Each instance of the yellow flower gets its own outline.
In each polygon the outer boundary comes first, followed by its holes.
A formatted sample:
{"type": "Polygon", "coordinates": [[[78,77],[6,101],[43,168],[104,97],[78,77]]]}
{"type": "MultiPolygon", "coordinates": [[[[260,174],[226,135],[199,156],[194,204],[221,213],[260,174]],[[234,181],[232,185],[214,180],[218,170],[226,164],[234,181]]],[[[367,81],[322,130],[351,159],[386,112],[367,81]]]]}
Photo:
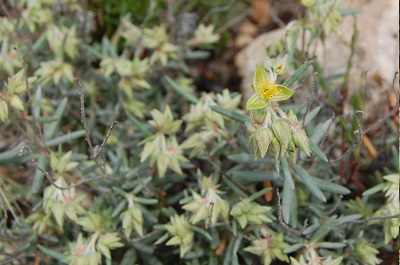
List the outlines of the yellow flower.
{"type": "Polygon", "coordinates": [[[271,102],[280,101],[285,100],[289,98],[293,95],[294,91],[282,85],[278,85],[273,82],[268,78],[266,70],[260,66],[256,66],[256,70],[253,81],[253,87],[256,93],[248,100],[246,106],[247,110],[264,108],[271,102]]]}

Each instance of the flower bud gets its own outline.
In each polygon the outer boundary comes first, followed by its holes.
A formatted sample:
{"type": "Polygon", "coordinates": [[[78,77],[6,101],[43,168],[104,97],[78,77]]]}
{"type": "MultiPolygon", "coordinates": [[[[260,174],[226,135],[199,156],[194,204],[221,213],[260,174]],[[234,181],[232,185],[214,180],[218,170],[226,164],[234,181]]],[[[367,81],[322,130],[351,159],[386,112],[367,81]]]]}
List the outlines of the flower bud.
{"type": "Polygon", "coordinates": [[[280,143],[276,137],[272,137],[271,142],[272,151],[276,160],[277,159],[279,158],[280,151],[281,147],[280,149],[280,143]]]}
{"type": "Polygon", "coordinates": [[[296,163],[297,159],[297,149],[293,140],[293,139],[289,142],[288,149],[287,148],[290,161],[294,164],[296,163]]]}
{"type": "Polygon", "coordinates": [[[297,147],[298,146],[305,154],[306,152],[307,156],[310,156],[311,151],[309,145],[309,139],[306,134],[306,132],[302,129],[298,129],[297,131],[293,133],[293,139],[297,147]]]}
{"type": "Polygon", "coordinates": [[[261,129],[257,130],[256,137],[258,148],[260,152],[261,157],[263,158],[265,155],[267,151],[271,141],[273,134],[271,130],[266,128],[259,128],[261,129]]]}
{"type": "Polygon", "coordinates": [[[282,146],[284,151],[285,151],[289,143],[289,141],[291,137],[291,131],[289,126],[286,120],[284,119],[279,119],[275,121],[274,121],[272,125],[272,129],[277,139],[278,139],[282,146]]]}
{"type": "Polygon", "coordinates": [[[294,124],[298,122],[298,121],[297,117],[292,110],[290,110],[288,116],[289,120],[294,124]]]}

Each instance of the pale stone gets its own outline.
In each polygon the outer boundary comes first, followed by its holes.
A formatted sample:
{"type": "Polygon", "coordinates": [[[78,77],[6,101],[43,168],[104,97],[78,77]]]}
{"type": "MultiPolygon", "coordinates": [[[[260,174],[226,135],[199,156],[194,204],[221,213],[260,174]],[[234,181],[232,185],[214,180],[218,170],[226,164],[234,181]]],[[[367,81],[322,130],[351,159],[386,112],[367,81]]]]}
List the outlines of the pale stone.
{"type": "MultiPolygon", "coordinates": [[[[366,1],[354,0],[345,2],[343,7],[360,9],[356,21],[359,34],[355,50],[352,67],[348,84],[349,94],[356,92],[360,87],[360,80],[362,73],[366,73],[365,84],[368,106],[366,110],[370,115],[379,114],[376,110],[382,102],[387,102],[385,90],[391,89],[393,76],[398,69],[399,50],[398,41],[398,15],[399,5],[398,1],[388,0],[374,0],[366,1]],[[383,81],[382,86],[372,79],[375,74],[379,75],[383,81]]],[[[351,15],[343,18],[340,27],[341,35],[333,33],[326,38],[325,45],[319,42],[309,50],[316,51],[316,55],[324,70],[326,76],[345,72],[348,59],[350,55],[350,44],[354,29],[355,19],[351,15]]],[[[241,86],[245,101],[254,93],[251,86],[256,64],[260,65],[265,55],[265,47],[285,36],[286,29],[278,29],[259,36],[235,56],[235,63],[243,79],[241,86]]]]}

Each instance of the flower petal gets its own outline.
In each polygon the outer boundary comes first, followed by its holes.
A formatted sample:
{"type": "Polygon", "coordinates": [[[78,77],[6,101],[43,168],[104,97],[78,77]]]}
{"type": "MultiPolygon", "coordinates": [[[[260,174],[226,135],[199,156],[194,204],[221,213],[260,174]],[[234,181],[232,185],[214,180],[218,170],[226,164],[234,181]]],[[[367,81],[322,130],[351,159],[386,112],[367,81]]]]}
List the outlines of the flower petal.
{"type": "Polygon", "coordinates": [[[261,67],[257,65],[256,67],[256,71],[254,75],[253,82],[253,87],[255,91],[260,92],[262,89],[266,84],[270,83],[270,81],[264,68],[261,67]]]}
{"type": "Polygon", "coordinates": [[[270,101],[266,98],[261,98],[261,94],[260,93],[256,93],[247,101],[246,108],[248,110],[255,109],[259,109],[264,107],[267,106],[270,101]]]}
{"type": "Polygon", "coordinates": [[[280,101],[289,99],[294,93],[295,91],[288,88],[284,86],[280,85],[276,88],[278,88],[280,92],[272,97],[271,101],[273,102],[276,101],[280,101]]]}

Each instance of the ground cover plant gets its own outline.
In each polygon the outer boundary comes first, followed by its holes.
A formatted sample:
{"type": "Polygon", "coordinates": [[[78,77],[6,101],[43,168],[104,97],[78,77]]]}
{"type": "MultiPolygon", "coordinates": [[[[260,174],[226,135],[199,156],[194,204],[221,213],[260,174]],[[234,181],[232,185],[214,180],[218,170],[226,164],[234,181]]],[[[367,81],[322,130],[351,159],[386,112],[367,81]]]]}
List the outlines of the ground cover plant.
{"type": "MultiPolygon", "coordinates": [[[[251,1],[138,1],[122,1],[120,7],[112,1],[39,0],[35,1],[1,1],[0,8],[0,75],[2,80],[0,97],[1,143],[0,150],[0,264],[304,264],[394,264],[398,258],[399,209],[398,100],[376,120],[367,123],[363,116],[367,99],[361,83],[358,92],[350,96],[345,93],[353,58],[349,57],[346,72],[338,76],[326,76],[312,48],[315,41],[325,41],[330,34],[338,34],[338,26],[343,16],[357,16],[357,10],[341,9],[340,1],[301,1],[301,16],[292,21],[285,36],[266,48],[262,65],[254,65],[253,95],[243,101],[241,93],[229,87],[209,88],[196,81],[213,75],[203,69],[204,63],[217,58],[227,50],[233,33],[229,29],[250,13],[251,1]],[[384,161],[373,163],[370,152],[376,148],[386,155],[384,161]],[[385,137],[384,142],[370,132],[378,126],[385,137]]],[[[355,18],[353,38],[349,45],[353,52],[357,40],[357,24],[355,18]]],[[[398,76],[394,75],[393,92],[397,95],[398,76]]]]}

